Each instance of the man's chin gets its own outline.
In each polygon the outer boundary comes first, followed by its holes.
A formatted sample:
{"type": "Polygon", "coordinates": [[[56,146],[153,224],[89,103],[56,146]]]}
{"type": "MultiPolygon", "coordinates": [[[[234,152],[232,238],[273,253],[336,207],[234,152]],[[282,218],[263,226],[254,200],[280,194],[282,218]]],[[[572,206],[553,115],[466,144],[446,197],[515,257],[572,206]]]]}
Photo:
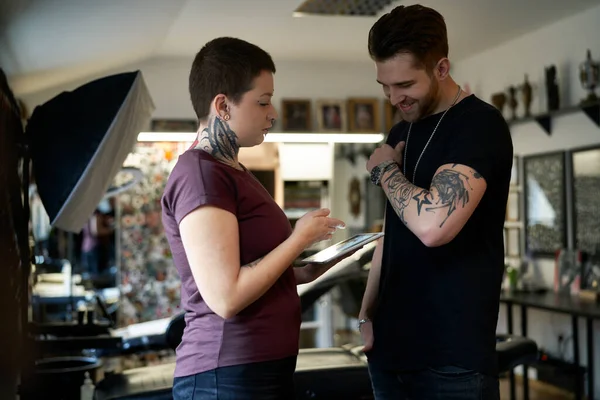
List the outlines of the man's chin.
{"type": "Polygon", "coordinates": [[[417,113],[405,114],[401,113],[400,115],[403,121],[410,122],[408,123],[413,123],[419,120],[419,114],[417,113]]]}

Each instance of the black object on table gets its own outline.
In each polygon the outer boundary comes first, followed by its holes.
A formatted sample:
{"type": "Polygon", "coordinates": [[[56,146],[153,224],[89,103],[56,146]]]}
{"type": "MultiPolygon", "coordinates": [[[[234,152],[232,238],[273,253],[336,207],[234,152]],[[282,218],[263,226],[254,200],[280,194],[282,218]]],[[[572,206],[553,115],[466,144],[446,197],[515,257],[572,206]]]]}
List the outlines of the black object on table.
{"type": "MultiPolygon", "coordinates": [[[[586,319],[587,348],[588,398],[594,399],[594,348],[593,321],[600,318],[600,304],[565,293],[556,293],[552,291],[524,292],[517,291],[513,292],[506,291],[502,293],[501,300],[507,307],[507,328],[508,334],[513,334],[513,306],[521,306],[521,336],[527,337],[527,309],[532,308],[557,313],[571,315],[573,343],[574,364],[580,366],[579,343],[579,333],[578,318],[586,319]]],[[[516,393],[514,372],[510,370],[510,384],[511,400],[516,399],[516,393]]],[[[529,400],[529,390],[528,379],[523,379],[523,400],[529,400]]],[[[583,399],[583,389],[578,380],[575,387],[575,399],[583,399]]],[[[527,377],[527,365],[523,365],[523,376],[527,377]]]]}

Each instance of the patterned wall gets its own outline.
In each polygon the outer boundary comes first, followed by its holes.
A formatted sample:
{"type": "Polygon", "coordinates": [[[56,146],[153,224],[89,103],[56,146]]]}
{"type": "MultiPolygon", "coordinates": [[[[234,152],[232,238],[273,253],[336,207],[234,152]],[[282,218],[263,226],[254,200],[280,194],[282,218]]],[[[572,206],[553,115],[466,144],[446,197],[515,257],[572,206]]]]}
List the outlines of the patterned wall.
{"type": "Polygon", "coordinates": [[[139,168],[145,173],[143,181],[119,197],[120,218],[121,290],[121,304],[119,316],[119,326],[123,326],[172,316],[179,311],[180,296],[179,292],[180,284],[179,276],[173,264],[168,243],[165,237],[161,221],[161,209],[160,202],[166,181],[177,157],[183,150],[180,145],[161,143],[139,143],[124,164],[139,168]]]}

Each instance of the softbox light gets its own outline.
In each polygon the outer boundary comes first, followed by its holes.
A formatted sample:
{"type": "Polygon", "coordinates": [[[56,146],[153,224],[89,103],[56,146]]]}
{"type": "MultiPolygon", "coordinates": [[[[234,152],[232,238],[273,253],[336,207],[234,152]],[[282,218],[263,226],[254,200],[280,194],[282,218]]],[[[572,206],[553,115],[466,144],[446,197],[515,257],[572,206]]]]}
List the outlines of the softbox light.
{"type": "Polygon", "coordinates": [[[26,128],[30,143],[30,154],[38,193],[53,226],[69,232],[79,233],[107,191],[136,142],[138,133],[148,127],[154,105],[140,70],[109,76],[92,81],[70,92],[63,92],[42,105],[35,108],[26,128]]]}

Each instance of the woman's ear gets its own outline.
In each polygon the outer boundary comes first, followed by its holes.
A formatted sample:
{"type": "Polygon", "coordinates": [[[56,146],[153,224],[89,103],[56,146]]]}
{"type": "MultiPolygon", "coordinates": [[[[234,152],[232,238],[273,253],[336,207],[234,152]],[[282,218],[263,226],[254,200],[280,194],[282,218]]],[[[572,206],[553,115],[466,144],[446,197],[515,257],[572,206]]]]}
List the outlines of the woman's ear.
{"type": "Polygon", "coordinates": [[[220,94],[215,97],[214,102],[214,107],[216,115],[225,120],[229,119],[229,110],[228,101],[226,96],[222,94],[220,94]]]}

